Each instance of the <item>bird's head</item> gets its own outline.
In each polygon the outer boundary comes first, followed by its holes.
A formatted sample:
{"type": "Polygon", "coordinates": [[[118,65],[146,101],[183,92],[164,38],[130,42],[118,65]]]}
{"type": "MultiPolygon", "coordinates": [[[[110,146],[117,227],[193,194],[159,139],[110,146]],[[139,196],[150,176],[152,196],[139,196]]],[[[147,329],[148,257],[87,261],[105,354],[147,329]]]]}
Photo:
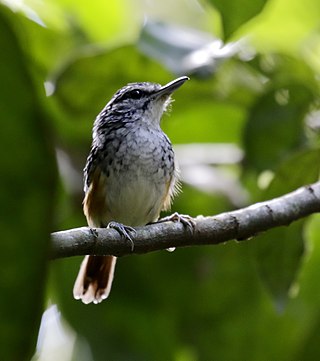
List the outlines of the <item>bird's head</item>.
{"type": "Polygon", "coordinates": [[[109,116],[113,114],[116,118],[124,116],[124,119],[135,121],[139,120],[150,124],[159,125],[162,114],[167,108],[171,100],[171,94],[185,83],[185,81],[189,79],[187,76],[182,76],[174,80],[163,86],[159,84],[150,82],[130,83],[117,91],[107,105],[105,109],[109,116]]]}

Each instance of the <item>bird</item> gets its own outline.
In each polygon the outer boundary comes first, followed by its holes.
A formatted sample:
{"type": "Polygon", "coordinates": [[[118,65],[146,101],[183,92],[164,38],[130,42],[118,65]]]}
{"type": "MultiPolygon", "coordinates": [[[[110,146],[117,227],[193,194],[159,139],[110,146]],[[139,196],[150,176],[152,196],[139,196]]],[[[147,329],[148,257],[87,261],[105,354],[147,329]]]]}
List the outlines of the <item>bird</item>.
{"type": "MultiPolygon", "coordinates": [[[[172,101],[171,95],[189,79],[186,75],[169,82],[163,86],[157,83],[149,82],[129,83],[117,91],[95,119],[92,132],[92,144],[84,170],[84,192],[83,209],[88,225],[92,229],[103,227],[114,228],[123,236],[132,241],[130,234],[134,231],[133,227],[142,226],[157,221],[161,211],[169,210],[173,197],[177,194],[179,187],[179,172],[171,142],[160,126],[162,116],[168,109],[172,101]]],[[[87,255],[82,262],[73,289],[74,299],[81,299],[84,304],[99,303],[108,297],[110,292],[117,258],[111,255],[100,256],[92,255],[87,255]]]]}

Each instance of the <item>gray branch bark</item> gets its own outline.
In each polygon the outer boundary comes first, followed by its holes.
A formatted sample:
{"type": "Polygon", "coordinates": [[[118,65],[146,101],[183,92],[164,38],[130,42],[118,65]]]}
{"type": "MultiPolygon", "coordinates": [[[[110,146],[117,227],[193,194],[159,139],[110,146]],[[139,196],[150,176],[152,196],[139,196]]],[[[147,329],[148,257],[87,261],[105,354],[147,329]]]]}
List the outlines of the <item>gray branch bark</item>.
{"type": "Polygon", "coordinates": [[[50,258],[54,259],[87,254],[96,255],[109,255],[122,256],[134,253],[138,254],[167,249],[171,247],[178,247],[208,245],[214,245],[231,240],[246,240],[262,232],[275,227],[288,225],[294,221],[320,211],[320,182],[300,188],[293,192],[272,200],[255,204],[242,209],[217,215],[212,217],[199,216],[194,218],[195,226],[193,232],[187,227],[180,223],[168,222],[154,224],[136,228],[136,233],[131,234],[134,244],[133,251],[131,242],[123,238],[115,229],[100,228],[93,231],[89,227],[84,227],[57,232],[51,234],[51,241],[50,258]]]}

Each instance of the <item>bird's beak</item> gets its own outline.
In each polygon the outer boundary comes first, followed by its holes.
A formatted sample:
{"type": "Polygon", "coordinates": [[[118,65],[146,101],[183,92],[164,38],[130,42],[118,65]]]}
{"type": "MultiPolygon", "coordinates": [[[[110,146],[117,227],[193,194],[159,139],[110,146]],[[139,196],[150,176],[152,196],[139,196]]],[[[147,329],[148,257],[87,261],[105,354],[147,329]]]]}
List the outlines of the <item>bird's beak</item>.
{"type": "Polygon", "coordinates": [[[171,95],[174,91],[181,87],[188,79],[189,81],[189,77],[185,76],[182,76],[170,82],[163,86],[153,94],[157,98],[159,98],[163,96],[167,96],[171,95]]]}

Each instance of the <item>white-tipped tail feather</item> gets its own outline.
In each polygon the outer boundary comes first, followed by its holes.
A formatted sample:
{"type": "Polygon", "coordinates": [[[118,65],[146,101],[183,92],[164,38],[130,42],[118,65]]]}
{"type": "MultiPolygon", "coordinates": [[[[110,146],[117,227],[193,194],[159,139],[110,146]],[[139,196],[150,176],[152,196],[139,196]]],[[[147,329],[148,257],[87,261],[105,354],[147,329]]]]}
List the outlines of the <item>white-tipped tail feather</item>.
{"type": "Polygon", "coordinates": [[[111,289],[116,261],[116,257],[112,256],[90,256],[86,255],[82,263],[73,289],[73,294],[75,299],[81,299],[83,303],[87,304],[92,302],[96,304],[99,303],[108,297],[111,289]]]}

